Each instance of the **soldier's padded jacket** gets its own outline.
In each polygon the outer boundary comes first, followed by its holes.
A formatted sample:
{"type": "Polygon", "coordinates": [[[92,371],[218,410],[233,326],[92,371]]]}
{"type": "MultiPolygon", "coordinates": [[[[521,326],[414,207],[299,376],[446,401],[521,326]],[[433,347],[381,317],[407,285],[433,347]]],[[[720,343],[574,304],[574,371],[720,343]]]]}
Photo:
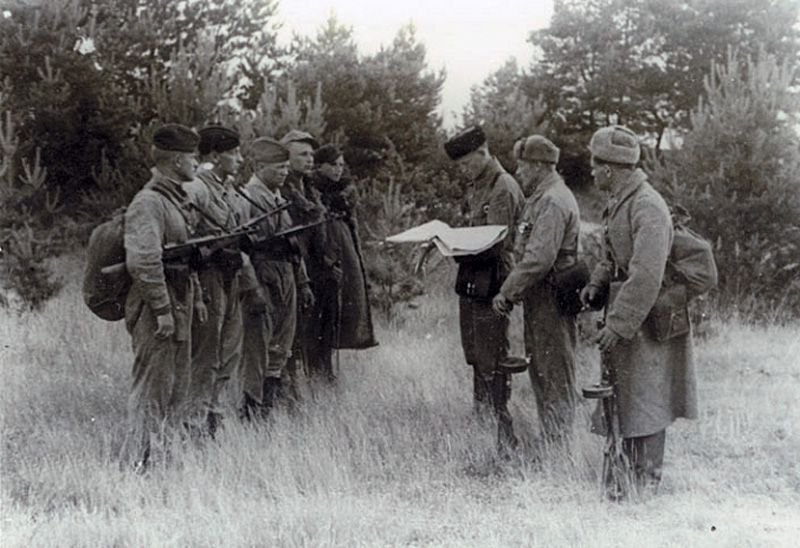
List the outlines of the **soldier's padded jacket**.
{"type": "MultiPolygon", "coordinates": [[[[249,219],[250,203],[233,189],[225,184],[213,171],[206,169],[199,169],[196,174],[196,179],[182,185],[190,201],[205,214],[210,216],[217,224],[229,231],[237,228],[249,219]]],[[[246,291],[257,287],[254,270],[248,256],[242,253],[243,266],[241,270],[239,291],[246,291]]],[[[211,234],[218,232],[218,227],[212,226],[208,220],[200,218],[198,222],[200,235],[211,234]]]]}
{"type": "Polygon", "coordinates": [[[524,205],[525,197],[515,179],[507,172],[503,168],[496,159],[492,158],[483,171],[470,185],[468,204],[469,226],[476,226],[492,224],[509,226],[509,233],[503,244],[501,255],[504,265],[510,270],[513,264],[513,249],[515,225],[524,205]]]}
{"type": "MultiPolygon", "coordinates": [[[[661,431],[679,417],[697,418],[696,384],[690,333],[659,343],[642,326],[659,293],[673,236],[673,228],[668,208],[662,197],[647,182],[645,173],[636,169],[627,182],[610,199],[603,218],[607,233],[606,250],[607,258],[596,266],[590,284],[605,288],[615,279],[614,262],[625,274],[617,276],[619,288],[607,308],[606,325],[624,338],[610,350],[606,359],[616,373],[620,426],[623,437],[647,436],[661,431]]],[[[594,430],[601,431],[598,411],[595,415],[594,430]]]]}
{"type": "MultiPolygon", "coordinates": [[[[138,315],[141,304],[147,304],[156,316],[172,311],[175,318],[176,337],[182,337],[188,329],[191,319],[182,313],[186,308],[185,303],[172,302],[162,261],[162,250],[164,245],[184,242],[190,238],[195,221],[189,209],[187,195],[178,182],[172,181],[154,168],[152,178],[134,198],[125,212],[124,244],[126,253],[126,267],[132,279],[132,286],[126,304],[126,316],[138,315]],[[153,189],[157,186],[159,191],[153,189]]],[[[196,274],[192,274],[190,278],[192,291],[188,291],[184,297],[188,300],[193,297],[193,290],[199,286],[196,274]]]]}
{"type": "Polygon", "coordinates": [[[575,263],[578,244],[580,221],[578,205],[573,194],[567,187],[560,175],[554,172],[541,181],[526,203],[517,228],[515,250],[516,264],[501,288],[500,292],[508,300],[515,303],[520,301],[528,289],[542,282],[553,269],[560,270],[575,263]]]}
{"type": "MultiPolygon", "coordinates": [[[[254,174],[245,186],[244,191],[251,200],[260,206],[260,210],[251,205],[250,218],[256,217],[265,211],[269,211],[283,204],[285,200],[281,194],[280,190],[272,191],[254,174]]],[[[266,226],[267,236],[289,229],[293,226],[292,219],[285,209],[276,215],[272,215],[260,226],[266,226]]],[[[295,281],[299,285],[308,283],[309,279],[306,269],[305,261],[301,257],[299,262],[293,265],[295,281]]]]}

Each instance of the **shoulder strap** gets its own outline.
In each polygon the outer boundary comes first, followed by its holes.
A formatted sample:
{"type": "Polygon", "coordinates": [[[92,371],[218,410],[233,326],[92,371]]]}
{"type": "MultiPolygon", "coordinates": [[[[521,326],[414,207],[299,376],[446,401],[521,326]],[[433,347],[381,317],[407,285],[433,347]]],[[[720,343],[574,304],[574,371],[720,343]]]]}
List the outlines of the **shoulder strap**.
{"type": "Polygon", "coordinates": [[[149,188],[164,197],[176,207],[181,215],[183,217],[187,227],[187,232],[192,233],[194,229],[192,221],[189,217],[183,204],[178,201],[168,190],[163,188],[159,184],[155,184],[149,188]]]}
{"type": "MultiPolygon", "coordinates": [[[[606,220],[604,233],[604,237],[614,269],[613,277],[618,277],[618,273],[621,272],[627,277],[627,271],[620,264],[614,252],[608,233],[608,220],[606,220]]],[[[634,196],[639,193],[641,189],[641,185],[637,189],[626,196],[616,206],[617,209],[634,196]]],[[[628,224],[631,225],[630,210],[629,208],[629,213],[628,224]]]]}

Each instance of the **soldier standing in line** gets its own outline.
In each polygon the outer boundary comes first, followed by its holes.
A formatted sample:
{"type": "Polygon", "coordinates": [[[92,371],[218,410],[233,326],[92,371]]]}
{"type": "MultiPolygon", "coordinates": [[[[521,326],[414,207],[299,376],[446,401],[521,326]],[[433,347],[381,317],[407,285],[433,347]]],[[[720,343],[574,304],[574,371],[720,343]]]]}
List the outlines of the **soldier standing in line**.
{"type": "Polygon", "coordinates": [[[345,174],[345,161],[341,149],[334,145],[328,144],[315,151],[316,172],[312,180],[313,187],[320,192],[322,202],[330,213],[337,215],[327,222],[326,242],[332,256],[338,257],[342,272],[341,283],[336,283],[332,277],[312,281],[316,302],[313,319],[309,324],[308,344],[313,345],[308,354],[308,367],[311,374],[316,374],[326,381],[333,382],[337,374],[333,359],[333,349],[362,349],[376,346],[371,316],[370,304],[356,215],[357,190],[345,174]]]}
{"type": "Polygon", "coordinates": [[[517,176],[528,196],[519,224],[515,252],[517,262],[492,303],[497,313],[508,314],[515,303],[522,301],[524,305],[525,341],[526,353],[532,359],[528,370],[534,391],[543,434],[547,442],[565,442],[573,424],[576,400],[575,373],[576,316],[562,314],[549,278],[552,272],[566,269],[576,264],[579,235],[579,209],[574,196],[555,169],[559,156],[559,149],[545,137],[533,135],[518,142],[514,149],[518,164],[517,176]]]}
{"type": "Polygon", "coordinates": [[[168,265],[161,260],[164,245],[184,242],[191,237],[195,221],[189,209],[188,197],[181,185],[193,179],[196,165],[195,152],[200,137],[192,130],[178,124],[167,124],[154,133],[152,153],[155,165],[150,181],[136,194],[125,213],[124,244],[126,255],[126,268],[133,281],[125,305],[125,325],[131,336],[135,359],[132,371],[133,382],[129,404],[134,423],[127,444],[132,444],[139,472],[147,468],[154,442],[166,452],[165,428],[186,424],[190,420],[188,394],[191,371],[191,322],[194,313],[201,322],[208,319],[196,276],[184,265],[168,265]]]}
{"type": "Polygon", "coordinates": [[[512,422],[507,406],[511,390],[510,374],[498,369],[498,364],[507,357],[509,349],[508,331],[509,317],[498,314],[492,309],[492,301],[513,266],[513,249],[514,229],[524,201],[523,194],[514,178],[508,174],[490,153],[483,130],[476,125],[463,131],[445,143],[444,148],[449,157],[456,162],[467,181],[468,216],[470,226],[490,224],[506,225],[510,228],[507,238],[493,248],[480,254],[460,259],[455,291],[460,295],[459,304],[461,339],[466,361],[473,369],[473,391],[475,410],[483,417],[489,409],[493,410],[498,420],[498,446],[503,450],[516,445],[512,422]]]}
{"type": "MultiPolygon", "coordinates": [[[[213,436],[222,417],[218,409],[220,392],[237,369],[241,360],[243,337],[242,315],[239,296],[241,275],[246,256],[237,249],[220,249],[202,272],[198,273],[204,301],[208,310],[208,321],[200,323],[195,316],[192,326],[192,371],[190,394],[196,407],[207,415],[208,432],[213,436]]],[[[199,131],[200,139],[198,147],[202,160],[211,166],[207,169],[199,168],[195,180],[182,185],[194,207],[202,214],[199,220],[198,236],[232,231],[242,224],[246,201],[233,190],[232,182],[243,161],[239,150],[240,140],[237,131],[221,126],[208,126],[199,131]]]]}
{"type": "MultiPolygon", "coordinates": [[[[609,199],[604,215],[606,259],[597,265],[581,297],[585,303],[594,303],[604,294],[608,295],[605,323],[597,338],[600,349],[605,355],[606,366],[613,370],[625,467],[635,488],[656,488],[661,480],[666,427],[678,418],[697,418],[696,385],[693,363],[691,332],[659,342],[648,325],[647,318],[661,290],[673,237],[673,225],[668,207],[659,193],[649,184],[645,173],[635,167],[641,157],[637,136],[625,126],[612,126],[597,130],[590,141],[592,175],[598,188],[608,193],[609,199]]],[[[624,486],[608,484],[614,480],[609,475],[606,479],[608,495],[615,498],[626,495],[624,486]]],[[[606,433],[600,422],[601,413],[595,413],[593,431],[606,433]]]]}
{"type": "MultiPolygon", "coordinates": [[[[277,398],[289,397],[283,378],[295,334],[298,292],[301,301],[308,305],[313,304],[313,294],[310,290],[304,264],[298,251],[288,238],[268,242],[262,247],[256,247],[251,253],[251,259],[266,302],[266,314],[245,313],[245,336],[242,378],[244,393],[243,417],[252,419],[258,410],[264,417],[274,405],[277,398]]],[[[243,190],[252,202],[251,218],[281,206],[285,203],[281,190],[289,171],[289,153],[285,146],[275,140],[265,137],[254,140],[251,147],[255,172],[243,190]]],[[[292,222],[287,212],[283,211],[268,218],[262,225],[265,238],[292,227],[292,222]]]]}
{"type": "MultiPolygon", "coordinates": [[[[318,143],[310,134],[297,130],[291,130],[280,140],[289,150],[290,171],[284,186],[284,195],[291,203],[289,214],[295,226],[319,221],[328,213],[322,202],[320,193],[313,185],[311,179],[314,172],[314,150],[318,147],[318,143]]],[[[337,258],[327,244],[326,224],[320,224],[298,236],[297,238],[312,286],[320,287],[327,284],[337,284],[341,282],[342,272],[337,258]]],[[[325,360],[319,355],[320,349],[316,340],[317,332],[316,327],[311,324],[319,313],[314,306],[306,307],[299,303],[301,307],[297,315],[298,320],[293,347],[293,359],[287,371],[291,388],[297,395],[296,377],[300,368],[304,367],[310,375],[325,375],[324,371],[314,370],[325,360]]]]}

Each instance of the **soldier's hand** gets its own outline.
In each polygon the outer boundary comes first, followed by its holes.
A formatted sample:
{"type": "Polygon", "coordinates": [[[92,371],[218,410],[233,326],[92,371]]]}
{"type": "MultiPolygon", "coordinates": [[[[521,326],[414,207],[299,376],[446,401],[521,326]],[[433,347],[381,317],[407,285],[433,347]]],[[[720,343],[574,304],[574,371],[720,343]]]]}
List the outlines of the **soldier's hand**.
{"type": "Polygon", "coordinates": [[[495,296],[492,302],[492,307],[496,314],[504,316],[509,314],[513,308],[513,304],[500,293],[495,296]]]}
{"type": "Polygon", "coordinates": [[[308,284],[302,285],[301,294],[301,303],[303,307],[307,309],[313,307],[315,303],[315,297],[311,289],[308,284]]]}
{"type": "Polygon", "coordinates": [[[580,300],[584,307],[589,306],[597,297],[598,290],[597,286],[587,285],[582,288],[580,295],[580,300]]]}
{"type": "Polygon", "coordinates": [[[159,315],[156,317],[157,323],[157,328],[155,334],[156,338],[163,339],[171,337],[175,331],[175,326],[174,319],[170,311],[165,314],[159,315]]]}
{"type": "Polygon", "coordinates": [[[205,324],[208,319],[208,311],[207,307],[203,301],[199,301],[195,303],[194,310],[195,315],[200,324],[205,324]]]}
{"type": "Polygon", "coordinates": [[[338,265],[334,264],[331,269],[330,275],[332,280],[336,283],[340,284],[343,278],[343,272],[342,268],[338,265]]]}
{"type": "Polygon", "coordinates": [[[610,350],[620,341],[621,337],[606,326],[600,330],[595,340],[598,345],[601,352],[606,352],[610,350]]]}

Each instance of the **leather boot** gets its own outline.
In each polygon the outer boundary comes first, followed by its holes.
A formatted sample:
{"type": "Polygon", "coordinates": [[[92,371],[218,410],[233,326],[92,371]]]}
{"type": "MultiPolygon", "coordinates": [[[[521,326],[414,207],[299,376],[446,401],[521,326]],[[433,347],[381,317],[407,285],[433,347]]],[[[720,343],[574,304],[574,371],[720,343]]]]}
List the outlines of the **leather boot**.
{"type": "Polygon", "coordinates": [[[507,406],[511,393],[511,378],[509,374],[500,372],[495,372],[492,384],[492,392],[495,415],[498,423],[498,432],[497,443],[498,453],[504,456],[508,457],[513,450],[517,447],[519,442],[513,431],[513,420],[507,406]]]}
{"type": "Polygon", "coordinates": [[[479,373],[477,368],[473,368],[473,409],[475,414],[482,417],[491,408],[492,402],[492,382],[479,373]]]}
{"type": "Polygon", "coordinates": [[[269,377],[269,378],[264,379],[263,388],[263,402],[261,406],[261,412],[263,417],[266,418],[271,410],[283,396],[285,388],[284,384],[280,378],[269,377]]]}
{"type": "Polygon", "coordinates": [[[244,396],[244,400],[239,412],[239,417],[242,422],[250,422],[258,417],[258,411],[260,404],[253,398],[249,394],[245,393],[244,396]]]}

